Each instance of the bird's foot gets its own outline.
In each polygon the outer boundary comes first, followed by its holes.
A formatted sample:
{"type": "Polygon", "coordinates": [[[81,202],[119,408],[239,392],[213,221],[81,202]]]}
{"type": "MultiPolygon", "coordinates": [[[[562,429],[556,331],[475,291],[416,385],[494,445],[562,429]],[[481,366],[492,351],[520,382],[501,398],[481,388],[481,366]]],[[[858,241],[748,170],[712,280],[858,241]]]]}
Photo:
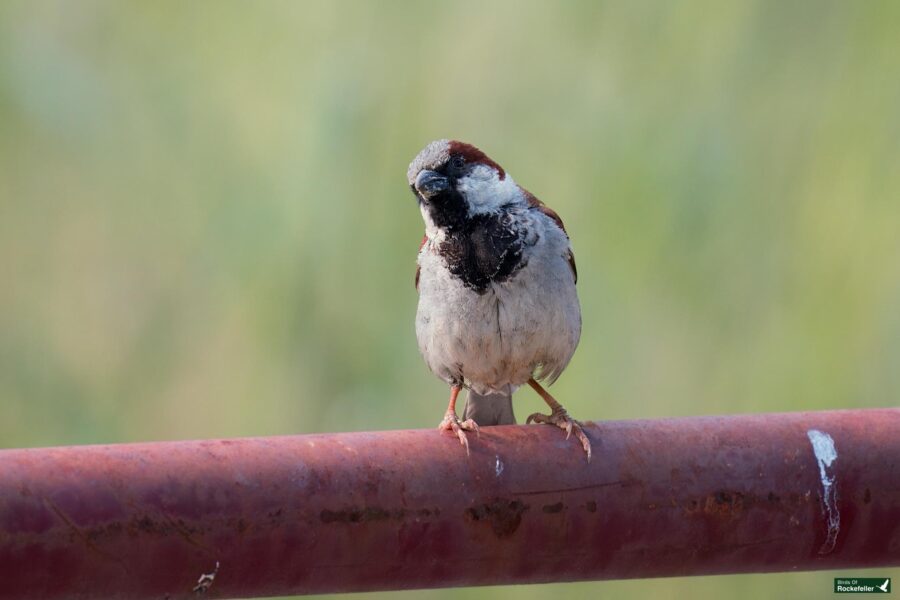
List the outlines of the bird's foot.
{"type": "Polygon", "coordinates": [[[550,415],[535,413],[531,414],[526,421],[526,425],[532,422],[544,424],[553,425],[565,430],[567,434],[566,439],[569,439],[573,433],[581,443],[587,456],[587,461],[590,462],[592,454],[592,447],[590,441],[586,435],[580,422],[570,417],[565,408],[558,404],[553,409],[550,415]]]}
{"type": "Polygon", "coordinates": [[[452,431],[458,437],[460,444],[465,447],[467,455],[469,454],[469,445],[465,431],[473,431],[479,435],[479,430],[478,426],[472,419],[460,420],[454,411],[448,410],[438,427],[439,431],[452,431]]]}

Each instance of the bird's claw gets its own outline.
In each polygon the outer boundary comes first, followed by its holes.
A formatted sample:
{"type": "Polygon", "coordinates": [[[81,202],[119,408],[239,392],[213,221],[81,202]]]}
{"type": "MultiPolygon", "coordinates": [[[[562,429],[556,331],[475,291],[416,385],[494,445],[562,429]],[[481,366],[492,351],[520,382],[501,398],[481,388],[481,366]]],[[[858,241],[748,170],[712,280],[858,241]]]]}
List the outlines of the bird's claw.
{"type": "Polygon", "coordinates": [[[590,441],[586,435],[580,422],[570,417],[565,409],[561,407],[559,409],[555,409],[548,415],[538,413],[534,413],[528,416],[526,420],[526,424],[535,423],[554,425],[566,431],[566,439],[569,439],[574,431],[576,438],[580,441],[587,456],[587,461],[590,462],[592,455],[592,447],[590,441]]]}
{"type": "Polygon", "coordinates": [[[469,455],[469,445],[465,431],[474,431],[478,437],[480,434],[479,427],[472,419],[468,419],[461,421],[454,411],[448,411],[441,422],[438,427],[439,431],[452,431],[458,438],[461,445],[465,447],[467,455],[469,455]]]}

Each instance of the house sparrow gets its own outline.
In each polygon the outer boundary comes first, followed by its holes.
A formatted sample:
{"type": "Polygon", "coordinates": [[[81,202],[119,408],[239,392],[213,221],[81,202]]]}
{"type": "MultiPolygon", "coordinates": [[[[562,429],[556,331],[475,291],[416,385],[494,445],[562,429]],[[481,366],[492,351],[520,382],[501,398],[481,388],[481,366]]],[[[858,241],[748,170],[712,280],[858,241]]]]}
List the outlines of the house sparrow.
{"type": "Polygon", "coordinates": [[[467,431],[479,432],[475,416],[484,424],[515,423],[510,401],[515,388],[528,383],[552,409],[549,415],[534,413],[525,421],[555,425],[577,435],[590,461],[591,445],[581,426],[537,381],[554,382],[570,361],[580,338],[581,316],[575,285],[578,276],[569,239],[560,217],[517,183],[495,162],[474,146],[457,141],[440,140],[428,144],[410,164],[407,176],[410,187],[417,198],[425,224],[425,234],[419,251],[415,283],[419,296],[416,330],[419,348],[430,370],[450,386],[449,406],[438,430],[453,431],[468,453],[467,431]],[[462,421],[458,418],[455,406],[458,394],[464,386],[471,390],[462,421]]]}

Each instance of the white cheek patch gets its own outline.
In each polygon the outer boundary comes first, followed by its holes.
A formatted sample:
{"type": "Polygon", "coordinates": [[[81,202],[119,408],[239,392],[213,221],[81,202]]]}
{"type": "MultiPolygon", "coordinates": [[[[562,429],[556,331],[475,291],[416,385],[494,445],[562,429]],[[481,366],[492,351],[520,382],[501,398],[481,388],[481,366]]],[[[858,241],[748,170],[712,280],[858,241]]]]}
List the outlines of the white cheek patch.
{"type": "Polygon", "coordinates": [[[428,238],[429,239],[435,242],[440,242],[444,240],[445,235],[442,229],[438,228],[434,223],[428,210],[424,203],[420,203],[420,209],[425,225],[425,233],[428,238]]]}
{"type": "Polygon", "coordinates": [[[508,174],[501,180],[497,171],[485,165],[477,165],[464,177],[458,180],[456,189],[468,199],[470,215],[496,212],[500,207],[521,199],[521,192],[516,184],[508,174]]]}

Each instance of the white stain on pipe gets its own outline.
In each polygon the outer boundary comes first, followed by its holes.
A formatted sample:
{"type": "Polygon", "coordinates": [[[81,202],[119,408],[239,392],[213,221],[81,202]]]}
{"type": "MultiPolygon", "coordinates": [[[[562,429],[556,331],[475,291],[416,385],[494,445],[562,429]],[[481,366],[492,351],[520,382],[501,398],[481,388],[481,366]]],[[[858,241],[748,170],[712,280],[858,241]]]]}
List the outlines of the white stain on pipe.
{"type": "Polygon", "coordinates": [[[499,478],[502,473],[504,469],[504,465],[499,456],[500,455],[495,455],[496,460],[495,465],[495,475],[499,478]]]}
{"type": "Polygon", "coordinates": [[[200,595],[205,593],[212,585],[219,571],[220,563],[216,561],[215,569],[210,573],[201,575],[196,586],[192,590],[195,594],[200,595]]]}
{"type": "Polygon", "coordinates": [[[838,455],[833,438],[828,434],[814,429],[806,431],[818,464],[823,491],[822,498],[827,525],[827,534],[825,542],[819,550],[819,554],[827,554],[834,549],[840,526],[840,515],[837,503],[837,488],[833,465],[837,459],[838,455]]]}

